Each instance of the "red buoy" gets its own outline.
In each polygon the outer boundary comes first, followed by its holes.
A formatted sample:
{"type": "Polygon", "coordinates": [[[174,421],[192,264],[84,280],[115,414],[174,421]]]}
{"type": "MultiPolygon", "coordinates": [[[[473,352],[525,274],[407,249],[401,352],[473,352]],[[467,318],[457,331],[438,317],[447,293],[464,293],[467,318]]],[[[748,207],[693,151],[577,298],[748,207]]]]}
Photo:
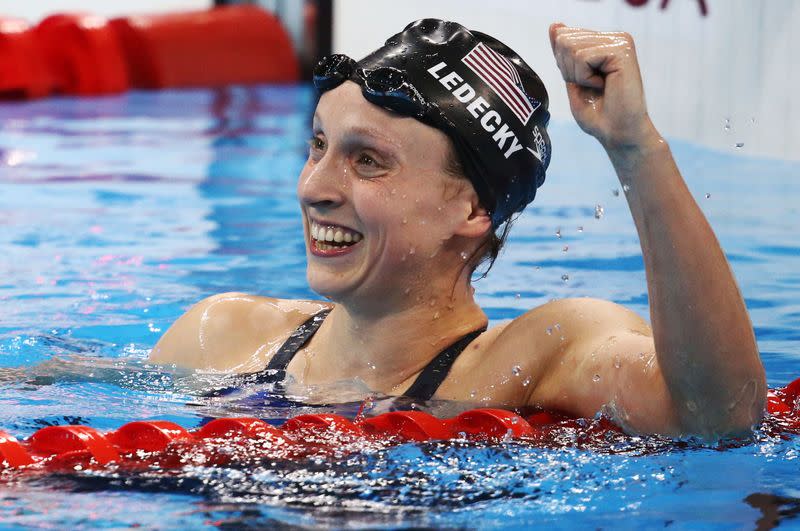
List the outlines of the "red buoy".
{"type": "Polygon", "coordinates": [[[164,450],[171,442],[192,437],[190,433],[182,427],[170,421],[158,420],[154,421],[139,421],[127,423],[114,432],[109,434],[109,438],[122,449],[129,451],[141,450],[151,452],[164,450]]]}
{"type": "Polygon", "coordinates": [[[76,456],[83,460],[84,456],[93,458],[98,464],[104,465],[121,459],[117,450],[105,436],[93,428],[79,425],[69,425],[67,426],[50,426],[36,431],[28,440],[31,450],[36,454],[47,456],[76,456]]]}
{"type": "Polygon", "coordinates": [[[362,420],[359,424],[365,433],[385,437],[395,437],[402,441],[414,441],[443,440],[451,438],[451,432],[442,420],[422,411],[395,411],[362,420]]]}

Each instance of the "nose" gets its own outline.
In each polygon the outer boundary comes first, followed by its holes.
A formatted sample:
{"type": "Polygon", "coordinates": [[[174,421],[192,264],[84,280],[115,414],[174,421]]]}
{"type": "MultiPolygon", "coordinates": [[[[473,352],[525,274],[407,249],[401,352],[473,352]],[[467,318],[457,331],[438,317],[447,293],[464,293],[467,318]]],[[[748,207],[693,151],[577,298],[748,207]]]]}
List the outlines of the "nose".
{"type": "Polygon", "coordinates": [[[320,210],[329,210],[337,207],[344,203],[346,185],[344,168],[337,165],[333,158],[327,154],[314,164],[307,164],[302,172],[298,182],[298,197],[303,205],[320,210]]]}

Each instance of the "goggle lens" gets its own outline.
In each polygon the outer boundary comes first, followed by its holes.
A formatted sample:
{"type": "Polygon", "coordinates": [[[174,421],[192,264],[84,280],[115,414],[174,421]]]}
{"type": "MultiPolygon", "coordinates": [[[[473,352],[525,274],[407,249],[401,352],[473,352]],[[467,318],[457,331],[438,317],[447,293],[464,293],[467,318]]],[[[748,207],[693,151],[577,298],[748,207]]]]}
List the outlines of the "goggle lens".
{"type": "Polygon", "coordinates": [[[358,68],[355,61],[346,55],[336,54],[324,58],[315,66],[313,82],[315,86],[321,93],[332,89],[349,79],[356,81],[361,84],[364,97],[370,102],[403,115],[420,118],[424,116],[427,108],[427,104],[419,93],[408,80],[406,73],[401,70],[391,67],[382,67],[368,71],[358,68]]]}
{"type": "Polygon", "coordinates": [[[351,78],[356,69],[356,62],[351,58],[342,54],[335,54],[324,57],[315,67],[313,73],[313,82],[315,86],[321,93],[332,89],[348,79],[351,78]]]}

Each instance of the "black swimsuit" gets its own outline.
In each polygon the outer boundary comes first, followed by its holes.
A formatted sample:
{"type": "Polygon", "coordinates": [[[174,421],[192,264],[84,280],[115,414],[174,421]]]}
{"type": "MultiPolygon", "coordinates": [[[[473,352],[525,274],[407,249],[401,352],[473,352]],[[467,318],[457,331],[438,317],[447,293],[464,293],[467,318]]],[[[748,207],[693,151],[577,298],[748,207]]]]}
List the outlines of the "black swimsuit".
{"type": "MultiPolygon", "coordinates": [[[[483,332],[485,328],[468,333],[440,352],[422,371],[403,396],[423,401],[431,399],[438,388],[447,376],[456,359],[466,347],[470,343],[483,332]]],[[[312,316],[295,330],[272,358],[265,369],[252,375],[248,382],[257,383],[275,383],[283,381],[286,376],[286,369],[295,355],[311,338],[317,331],[331,310],[327,309],[312,316]]]]}

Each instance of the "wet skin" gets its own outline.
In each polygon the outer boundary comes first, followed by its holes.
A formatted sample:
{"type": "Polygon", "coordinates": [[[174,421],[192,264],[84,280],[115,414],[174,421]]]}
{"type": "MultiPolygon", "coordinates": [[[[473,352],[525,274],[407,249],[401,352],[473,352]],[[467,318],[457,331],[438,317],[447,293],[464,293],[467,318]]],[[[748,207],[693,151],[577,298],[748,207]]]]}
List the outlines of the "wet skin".
{"type": "MultiPolygon", "coordinates": [[[[591,299],[565,299],[545,304],[482,334],[462,353],[435,397],[509,407],[532,405],[590,417],[603,408],[630,431],[702,435],[710,438],[746,430],[762,416],[766,385],[750,322],[731,271],[710,227],[685,186],[667,146],[648,118],[632,39],[626,34],[593,32],[553,24],[550,36],[577,123],[604,145],[622,183],[641,240],[647,275],[653,328],[633,312],[611,302],[591,299]]],[[[242,372],[260,371],[294,328],[325,306],[334,308],[318,332],[290,364],[287,372],[302,384],[312,385],[359,378],[375,391],[400,395],[438,352],[468,332],[485,326],[487,319],[474,300],[464,256],[470,256],[492,227],[470,183],[444,172],[448,143],[444,134],[413,119],[400,117],[366,102],[355,84],[348,82],[322,96],[315,115],[309,157],[298,182],[307,245],[309,285],[332,302],[289,301],[239,294],[221,294],[200,302],[174,324],[152,351],[151,360],[203,369],[242,372]],[[330,231],[341,242],[316,242],[330,231]]]]}

